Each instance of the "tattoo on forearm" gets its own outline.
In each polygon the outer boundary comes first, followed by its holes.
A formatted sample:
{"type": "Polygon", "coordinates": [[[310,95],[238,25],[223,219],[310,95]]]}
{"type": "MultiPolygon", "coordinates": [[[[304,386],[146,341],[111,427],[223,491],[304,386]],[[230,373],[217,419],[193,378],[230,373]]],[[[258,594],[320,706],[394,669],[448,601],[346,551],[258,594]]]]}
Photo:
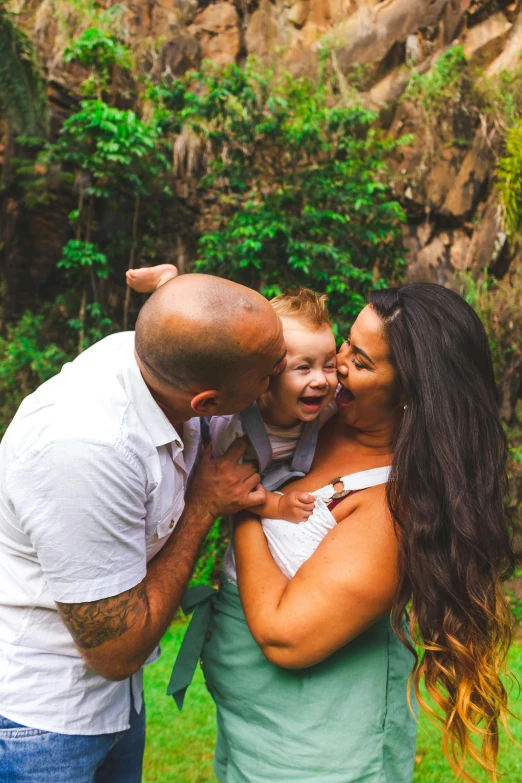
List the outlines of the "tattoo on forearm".
{"type": "Polygon", "coordinates": [[[78,647],[85,649],[94,648],[121,636],[133,627],[146,608],[146,592],[143,582],[129,590],[116,596],[91,602],[81,603],[57,603],[61,616],[78,647]]]}

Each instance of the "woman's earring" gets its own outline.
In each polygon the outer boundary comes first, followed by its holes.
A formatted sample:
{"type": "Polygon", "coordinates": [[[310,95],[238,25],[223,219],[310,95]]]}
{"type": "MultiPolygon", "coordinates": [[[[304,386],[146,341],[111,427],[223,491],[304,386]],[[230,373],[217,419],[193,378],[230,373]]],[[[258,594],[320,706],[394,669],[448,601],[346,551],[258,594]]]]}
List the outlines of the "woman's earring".
{"type": "Polygon", "coordinates": [[[406,405],[405,405],[403,406],[403,410],[405,410],[409,407],[406,405]]]}

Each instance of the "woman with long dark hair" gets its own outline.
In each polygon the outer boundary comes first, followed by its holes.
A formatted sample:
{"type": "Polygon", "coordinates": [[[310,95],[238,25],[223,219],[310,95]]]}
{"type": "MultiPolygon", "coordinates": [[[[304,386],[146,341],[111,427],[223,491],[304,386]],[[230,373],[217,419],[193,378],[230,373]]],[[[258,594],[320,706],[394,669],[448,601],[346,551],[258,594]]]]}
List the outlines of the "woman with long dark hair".
{"type": "Polygon", "coordinates": [[[312,469],[306,477],[283,488],[314,492],[317,499],[313,516],[297,528],[304,537],[309,525],[324,526],[324,538],[296,573],[285,573],[276,565],[259,519],[245,513],[234,531],[239,590],[225,583],[215,603],[203,656],[204,672],[218,709],[219,734],[215,768],[220,783],[281,783],[406,783],[411,780],[415,750],[416,723],[414,716],[416,698],[426,707],[419,690],[421,680],[442,711],[445,751],[455,771],[462,772],[466,756],[472,756],[495,777],[499,725],[507,715],[507,695],[500,676],[510,640],[510,619],[501,584],[512,572],[515,562],[504,504],[506,493],[506,443],[499,416],[495,384],[487,337],[478,317],[459,295],[434,284],[414,284],[373,293],[338,354],[338,414],[323,428],[312,469]]]}
{"type": "Polygon", "coordinates": [[[401,289],[377,292],[371,297],[371,305],[382,321],[406,405],[394,445],[393,472],[387,488],[387,502],[398,533],[399,548],[398,589],[392,612],[394,628],[401,638],[401,619],[410,605],[410,629],[423,654],[415,670],[414,680],[418,697],[420,679],[444,716],[444,748],[456,770],[467,753],[488,769],[495,769],[498,749],[498,723],[506,721],[507,693],[499,676],[511,641],[511,619],[501,583],[513,573],[515,560],[505,508],[508,487],[505,469],[507,446],[498,411],[498,399],[487,336],[478,316],[457,294],[435,285],[408,285],[401,289]],[[480,752],[470,740],[474,734],[482,740],[480,752]]]}

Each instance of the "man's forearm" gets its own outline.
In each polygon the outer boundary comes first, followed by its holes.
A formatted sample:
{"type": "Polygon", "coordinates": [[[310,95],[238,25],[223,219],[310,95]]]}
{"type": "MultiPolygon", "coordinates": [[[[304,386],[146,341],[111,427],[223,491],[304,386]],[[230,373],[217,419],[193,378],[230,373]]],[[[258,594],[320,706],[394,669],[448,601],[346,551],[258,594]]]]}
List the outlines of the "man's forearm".
{"type": "Polygon", "coordinates": [[[188,500],[183,513],[174,531],[162,549],[148,565],[147,575],[144,581],[151,627],[151,651],[163,635],[180,603],[181,599],[192,574],[202,544],[215,519],[214,515],[196,501],[188,500]]]}
{"type": "Polygon", "coordinates": [[[87,664],[98,673],[108,679],[117,680],[125,679],[138,671],[161,639],[172,619],[194,568],[202,542],[214,520],[213,515],[198,502],[189,500],[175,529],[162,549],[149,564],[146,577],[140,584],[120,596],[82,605],[59,605],[60,611],[87,664]],[[102,612],[107,619],[101,628],[97,619],[102,612]]]}

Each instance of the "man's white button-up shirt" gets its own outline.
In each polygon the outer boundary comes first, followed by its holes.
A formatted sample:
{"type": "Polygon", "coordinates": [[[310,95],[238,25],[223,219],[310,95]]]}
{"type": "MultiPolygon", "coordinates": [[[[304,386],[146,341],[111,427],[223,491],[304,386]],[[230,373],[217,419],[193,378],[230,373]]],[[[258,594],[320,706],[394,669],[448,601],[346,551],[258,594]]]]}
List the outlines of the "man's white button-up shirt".
{"type": "Polygon", "coordinates": [[[104,734],[128,729],[131,688],[137,708],[141,709],[142,671],[126,682],[110,682],[86,667],[57,611],[55,601],[66,603],[90,602],[113,596],[133,587],[145,578],[148,560],[162,548],[183,511],[186,482],[200,450],[200,428],[198,418],[184,424],[182,440],[151,395],[141,376],[134,354],[134,333],[119,333],[94,345],[23,401],[0,446],[0,715],[33,728],[69,734],[104,734]]]}

